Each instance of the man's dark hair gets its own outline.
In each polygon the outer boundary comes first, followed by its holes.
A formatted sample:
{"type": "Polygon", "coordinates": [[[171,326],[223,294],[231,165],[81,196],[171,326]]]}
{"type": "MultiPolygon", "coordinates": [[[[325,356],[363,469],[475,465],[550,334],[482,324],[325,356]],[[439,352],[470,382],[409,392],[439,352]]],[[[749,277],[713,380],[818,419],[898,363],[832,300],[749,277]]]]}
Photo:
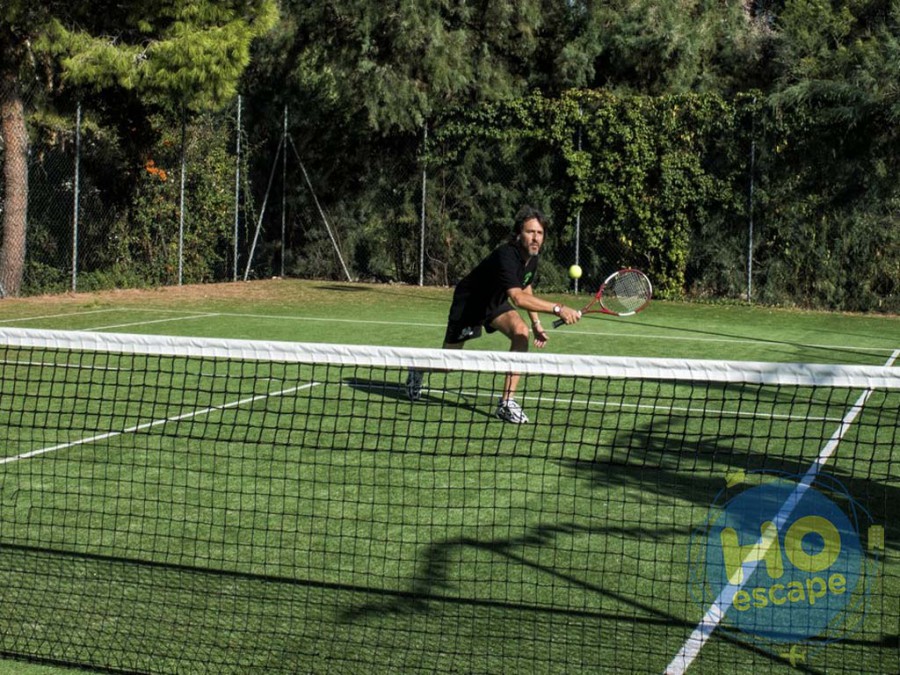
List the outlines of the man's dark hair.
{"type": "Polygon", "coordinates": [[[514,238],[521,233],[525,223],[532,219],[536,219],[546,231],[547,223],[546,218],[540,210],[531,206],[523,206],[518,212],[515,217],[512,235],[514,238]]]}

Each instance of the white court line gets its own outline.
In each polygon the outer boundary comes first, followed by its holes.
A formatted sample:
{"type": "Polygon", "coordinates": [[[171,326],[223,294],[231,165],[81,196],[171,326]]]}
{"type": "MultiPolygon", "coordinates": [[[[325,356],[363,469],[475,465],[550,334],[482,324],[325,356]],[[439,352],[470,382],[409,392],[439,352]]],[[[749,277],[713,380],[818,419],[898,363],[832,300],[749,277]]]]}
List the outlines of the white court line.
{"type": "Polygon", "coordinates": [[[807,415],[797,416],[773,413],[746,412],[721,408],[714,409],[705,407],[701,408],[687,406],[659,405],[625,403],[611,404],[606,400],[548,397],[540,395],[536,396],[523,396],[521,400],[533,400],[539,403],[545,401],[554,403],[582,404],[588,407],[614,408],[620,410],[632,409],[654,412],[694,413],[713,414],[727,417],[772,420],[783,420],[790,421],[795,419],[807,421],[828,422],[840,422],[840,418],[824,416],[811,417],[807,415]]]}
{"type": "MultiPolygon", "coordinates": [[[[344,323],[366,325],[402,326],[421,328],[445,328],[447,324],[377,320],[331,317],[292,316],[228,312],[219,312],[210,316],[257,319],[328,323],[344,323]]],[[[681,336],[677,335],[638,335],[634,332],[614,332],[581,330],[577,328],[567,327],[564,334],[612,337],[625,337],[645,339],[742,344],[771,344],[770,340],[747,338],[681,336]]],[[[822,349],[839,349],[854,352],[890,352],[891,348],[881,347],[861,347],[833,344],[802,343],[782,342],[786,346],[822,349]]],[[[119,310],[126,312],[142,312],[179,313],[181,310],[153,309],[142,309],[123,307],[119,310]]]]}
{"type": "Polygon", "coordinates": [[[15,318],[16,319],[5,319],[1,322],[4,324],[27,321],[48,319],[65,318],[69,317],[121,311],[121,308],[110,308],[108,309],[89,310],[87,311],[35,316],[15,318]]]}
{"type": "Polygon", "coordinates": [[[118,367],[72,364],[60,362],[32,361],[24,361],[9,359],[1,359],[0,365],[31,366],[60,368],[65,369],[93,370],[108,371],[118,371],[122,369],[118,367]]]}
{"type": "Polygon", "coordinates": [[[278,391],[259,395],[220,405],[210,407],[171,417],[157,420],[130,427],[119,431],[109,432],[87,438],[47,447],[13,456],[0,459],[0,465],[31,458],[49,453],[95,442],[147,429],[167,423],[196,417],[254,402],[291,393],[308,389],[322,384],[318,382],[312,382],[307,384],[278,391]]]}
{"type": "MultiPolygon", "coordinates": [[[[0,359],[0,365],[22,366],[29,367],[44,367],[66,369],[72,369],[90,371],[96,371],[117,372],[130,369],[117,366],[110,366],[86,365],[79,363],[49,362],[45,361],[22,361],[10,359],[0,359]]],[[[228,373],[206,372],[199,372],[193,375],[202,378],[220,379],[230,377],[228,373]]],[[[274,381],[278,379],[273,377],[259,377],[256,381],[274,381]]]]}
{"type": "MultiPolygon", "coordinates": [[[[744,587],[748,582],[785,523],[815,479],[818,474],[830,458],[873,392],[870,388],[863,392],[844,417],[840,425],[834,432],[800,482],[785,502],[773,520],[774,527],[767,531],[768,536],[763,536],[747,554],[741,565],[742,579],[738,584],[731,578],[706,612],[704,616],[667,667],[664,675],[683,675],[691,665],[733,604],[734,595],[744,587]]],[[[891,367],[900,354],[900,350],[895,350],[884,366],[891,367]]]]}
{"type": "Polygon", "coordinates": [[[136,326],[178,321],[187,320],[207,318],[219,316],[219,313],[205,313],[179,317],[173,317],[162,319],[148,320],[136,322],[118,324],[87,328],[81,330],[90,331],[99,331],[136,326]]]}
{"type": "MultiPolygon", "coordinates": [[[[158,312],[177,313],[179,310],[169,310],[118,308],[107,309],[51,315],[18,318],[0,321],[0,325],[17,322],[47,319],[53,319],[101,313],[138,311],[147,312],[158,312]]],[[[205,318],[219,316],[219,313],[203,313],[184,316],[107,325],[78,329],[73,330],[94,331],[99,331],[160,323],[205,318]]]]}
{"type": "MultiPolygon", "coordinates": [[[[798,420],[820,422],[842,422],[841,418],[825,416],[815,416],[803,415],[797,416],[773,413],[744,412],[735,410],[705,408],[699,409],[694,407],[623,403],[610,403],[606,400],[552,397],[541,395],[533,396],[521,395],[516,400],[556,404],[583,405],[586,409],[591,407],[654,412],[684,413],[688,414],[699,412],[727,417],[754,419],[791,421],[798,420]]],[[[452,395],[470,398],[487,398],[496,399],[496,393],[488,393],[481,391],[470,391],[451,389],[439,389],[423,387],[422,392],[437,395],[452,395]]],[[[405,393],[405,387],[401,385],[384,385],[356,383],[340,385],[356,388],[378,391],[388,389],[405,393]]]]}
{"type": "MultiPolygon", "coordinates": [[[[219,312],[171,319],[176,320],[216,316],[273,320],[302,321],[325,323],[345,323],[366,325],[403,326],[421,328],[444,328],[445,324],[372,320],[332,317],[309,317],[227,312],[219,312]]],[[[117,307],[105,309],[3,320],[0,325],[10,323],[42,319],[49,319],[108,312],[137,312],[174,314],[183,313],[180,309],[117,307]]],[[[769,341],[750,338],[708,337],[642,334],[640,338],[646,340],[664,340],[706,343],[763,344],[769,341]]],[[[890,351],[890,348],[849,346],[844,345],[809,343],[788,343],[789,346],[820,349],[839,349],[855,352],[869,352],[880,353],[890,351]]],[[[568,327],[564,333],[572,335],[636,338],[635,332],[616,332],[581,330],[577,328],[568,327]]],[[[164,322],[168,320],[162,319],[83,329],[90,331],[94,331],[164,322]]]]}

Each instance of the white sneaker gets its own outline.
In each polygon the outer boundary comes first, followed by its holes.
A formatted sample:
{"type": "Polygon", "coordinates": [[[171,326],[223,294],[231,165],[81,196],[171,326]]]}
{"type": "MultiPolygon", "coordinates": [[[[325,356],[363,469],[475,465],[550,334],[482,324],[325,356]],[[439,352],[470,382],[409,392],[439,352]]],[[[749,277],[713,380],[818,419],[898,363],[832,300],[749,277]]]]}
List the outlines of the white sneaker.
{"type": "Polygon", "coordinates": [[[410,368],[408,372],[406,383],[406,392],[410,401],[418,401],[421,397],[423,385],[423,372],[410,368]]]}
{"type": "Polygon", "coordinates": [[[528,423],[529,419],[520,406],[516,401],[510,399],[505,401],[501,400],[495,414],[499,419],[516,424],[521,424],[528,423]]]}

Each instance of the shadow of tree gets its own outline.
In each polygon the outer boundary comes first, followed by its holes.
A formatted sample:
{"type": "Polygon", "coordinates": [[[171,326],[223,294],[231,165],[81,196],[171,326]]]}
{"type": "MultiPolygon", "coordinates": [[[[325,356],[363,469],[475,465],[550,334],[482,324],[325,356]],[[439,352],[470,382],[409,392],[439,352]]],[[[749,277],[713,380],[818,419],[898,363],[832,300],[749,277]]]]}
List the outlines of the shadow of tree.
{"type": "MultiPolygon", "coordinates": [[[[404,615],[429,612],[432,603],[494,604],[498,601],[462,596],[454,578],[462,551],[479,551],[506,564],[526,568],[630,608],[626,613],[518,602],[513,607],[524,612],[554,612],[638,623],[683,628],[686,636],[697,623],[663,609],[671,604],[657,605],[561,567],[551,566],[528,554],[535,548],[553,548],[560,537],[585,534],[639,541],[684,542],[695,528],[704,522],[717,495],[726,485],[726,476],[740,476],[763,470],[798,476],[804,475],[818,458],[803,447],[784,447],[775,452],[767,439],[758,437],[752,428],[746,433],[684,432],[691,422],[689,415],[671,413],[648,416],[648,423],[615,433],[608,447],[597,447],[593,457],[542,457],[578,481],[586,483],[599,501],[614,492],[632,494],[635,502],[665,509],[679,503],[696,515],[697,521],[676,526],[666,520],[622,523],[586,524],[569,520],[533,524],[517,537],[483,539],[465,536],[430,542],[419,549],[417,570],[400,594],[343,610],[338,620],[351,623],[389,614],[404,615]]],[[[875,522],[885,524],[885,547],[896,551],[900,545],[900,484],[888,464],[880,468],[888,473],[879,477],[865,459],[848,456],[840,446],[825,471],[845,486],[849,494],[863,501],[875,522]]],[[[864,637],[848,636],[844,643],[869,648],[890,650],[900,644],[896,633],[868,634],[864,637]]],[[[723,629],[716,633],[722,639],[762,658],[778,661],[778,657],[723,629]]],[[[819,404],[816,400],[797,393],[775,392],[761,395],[769,398],[768,403],[819,404]]],[[[796,668],[803,672],[818,672],[800,663],[796,668]]],[[[788,434],[780,441],[789,446],[795,442],[788,434]]],[[[845,441],[848,453],[854,451],[852,440],[845,441]]],[[[751,387],[753,396],[761,397],[757,387],[751,387]]],[[[658,565],[668,566],[671,561],[659,560],[658,565]]]]}

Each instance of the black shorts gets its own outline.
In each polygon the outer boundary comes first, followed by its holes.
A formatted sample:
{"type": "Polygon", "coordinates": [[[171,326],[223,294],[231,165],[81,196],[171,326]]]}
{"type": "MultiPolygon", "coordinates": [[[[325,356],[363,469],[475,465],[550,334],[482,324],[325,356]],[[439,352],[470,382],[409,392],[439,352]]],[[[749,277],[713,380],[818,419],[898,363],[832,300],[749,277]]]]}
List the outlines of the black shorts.
{"type": "Polygon", "coordinates": [[[480,337],[483,329],[489,334],[497,331],[491,324],[494,319],[503,314],[514,309],[509,303],[504,303],[489,310],[486,314],[479,316],[468,316],[463,305],[454,303],[451,308],[444,340],[445,344],[456,344],[480,337]]]}

